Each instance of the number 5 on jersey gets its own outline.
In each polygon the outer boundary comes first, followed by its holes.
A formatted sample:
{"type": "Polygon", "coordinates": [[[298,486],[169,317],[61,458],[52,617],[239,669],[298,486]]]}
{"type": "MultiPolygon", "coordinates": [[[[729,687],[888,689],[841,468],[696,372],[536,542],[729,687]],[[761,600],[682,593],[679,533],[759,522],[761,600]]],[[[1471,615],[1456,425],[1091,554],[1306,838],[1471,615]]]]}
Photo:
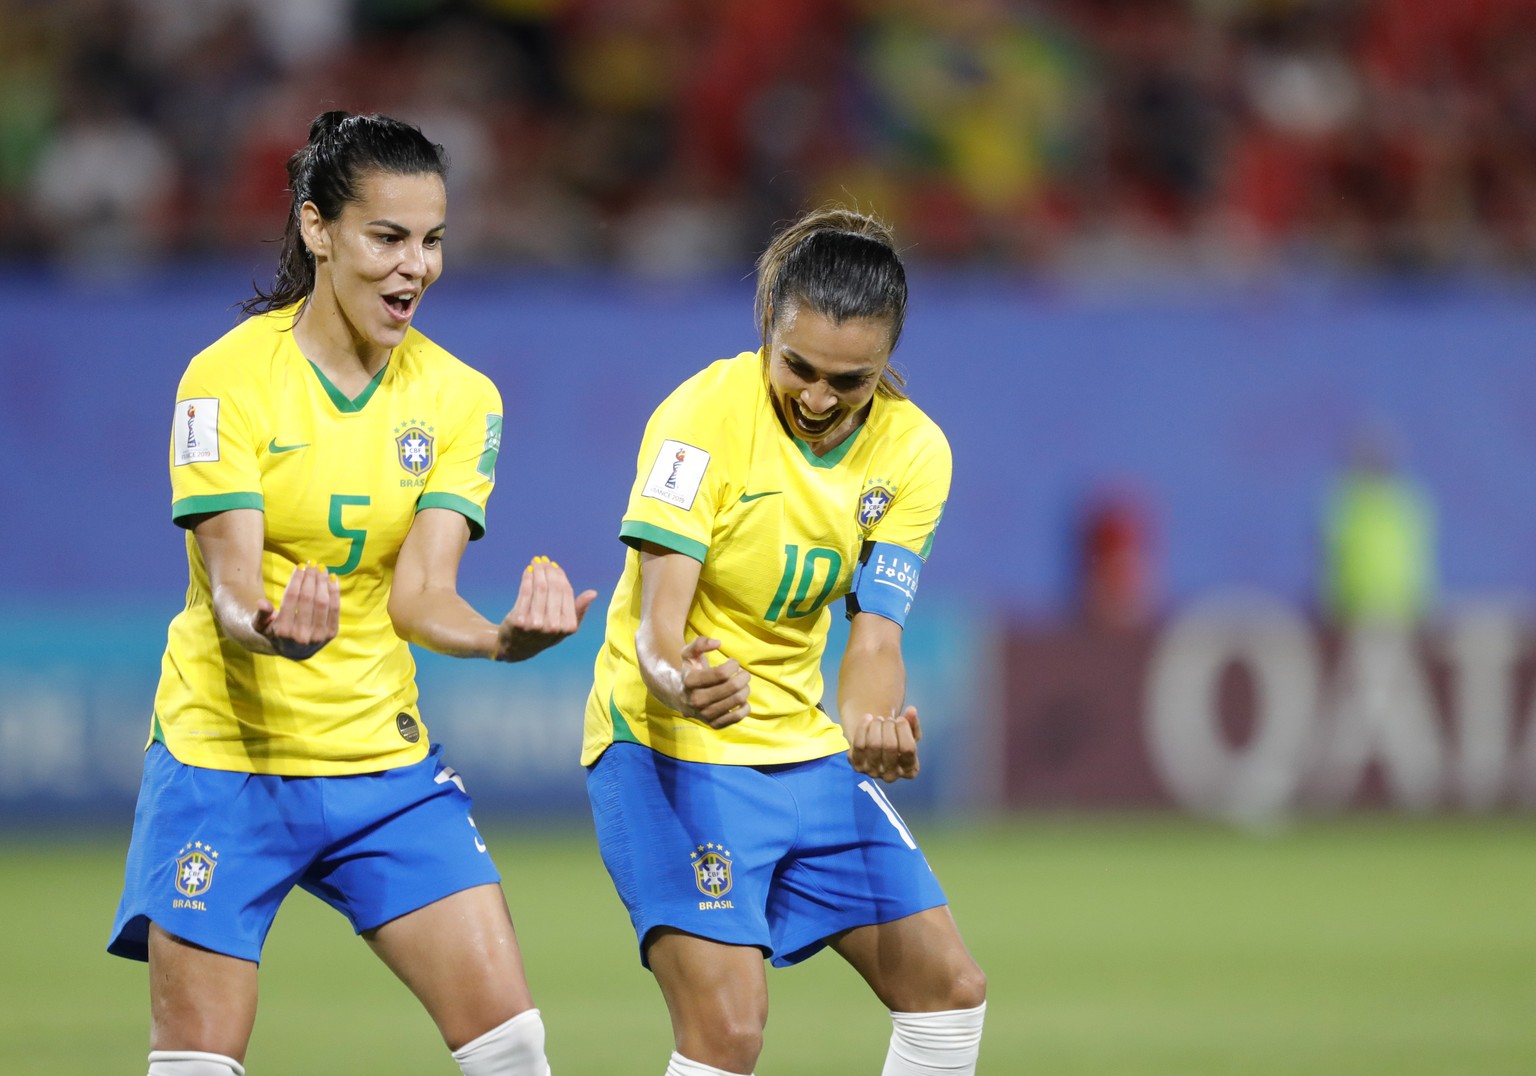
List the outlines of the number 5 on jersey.
{"type": "Polygon", "coordinates": [[[350,506],[365,507],[370,504],[370,497],[363,495],[332,494],[330,501],[328,520],[330,532],[340,538],[350,539],[351,543],[346,560],[340,565],[327,567],[328,571],[337,575],[345,575],[354,570],[361,561],[367,533],[365,529],[348,528],[344,525],[343,510],[350,506]]]}

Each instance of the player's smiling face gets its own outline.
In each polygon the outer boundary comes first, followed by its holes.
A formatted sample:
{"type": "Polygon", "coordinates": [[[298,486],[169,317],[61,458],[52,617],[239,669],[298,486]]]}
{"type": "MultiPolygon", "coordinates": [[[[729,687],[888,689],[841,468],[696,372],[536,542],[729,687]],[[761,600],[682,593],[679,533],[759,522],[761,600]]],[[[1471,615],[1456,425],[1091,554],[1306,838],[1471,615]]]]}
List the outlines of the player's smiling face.
{"type": "Polygon", "coordinates": [[[891,326],[884,318],[855,318],[838,323],[814,309],[790,307],[774,320],[767,361],[767,378],[775,407],[787,430],[821,455],[839,445],[860,425],[890,357],[891,326]]]}
{"type": "Polygon", "coordinates": [[[310,202],[303,209],[306,241],[317,256],[316,303],[331,301],[359,353],[390,349],[402,342],[425,290],[441,275],[447,195],[441,177],[430,173],[405,175],[371,171],[357,182],[358,199],[345,205],[335,222],[322,222],[310,202]]]}

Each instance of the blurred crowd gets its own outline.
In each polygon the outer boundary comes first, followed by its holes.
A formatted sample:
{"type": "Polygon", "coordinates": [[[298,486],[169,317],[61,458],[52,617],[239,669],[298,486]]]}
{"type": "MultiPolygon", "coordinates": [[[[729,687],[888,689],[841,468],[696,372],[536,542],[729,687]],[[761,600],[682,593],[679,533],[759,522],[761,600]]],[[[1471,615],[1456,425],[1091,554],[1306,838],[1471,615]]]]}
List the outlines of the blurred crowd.
{"type": "Polygon", "coordinates": [[[1011,267],[1223,271],[1294,264],[1405,271],[1536,269],[1536,0],[141,0],[0,0],[0,259],[114,266],[240,252],[281,234],[287,203],[282,165],[322,109],[386,112],[413,121],[450,151],[450,244],[454,259],[538,267],[614,266],[655,276],[743,266],[776,223],[811,203],[840,198],[892,218],[913,260],[1011,267]]]}

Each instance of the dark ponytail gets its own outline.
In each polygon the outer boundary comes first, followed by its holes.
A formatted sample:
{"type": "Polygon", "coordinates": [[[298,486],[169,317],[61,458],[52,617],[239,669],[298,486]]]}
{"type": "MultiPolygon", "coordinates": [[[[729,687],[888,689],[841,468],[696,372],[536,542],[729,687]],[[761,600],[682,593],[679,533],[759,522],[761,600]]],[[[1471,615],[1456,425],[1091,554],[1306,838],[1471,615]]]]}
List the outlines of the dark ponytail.
{"type": "Polygon", "coordinates": [[[325,222],[337,220],[346,205],[357,200],[362,177],[377,172],[400,175],[447,174],[443,148],[429,141],[415,126],[382,115],[356,115],[335,109],[321,114],[311,124],[307,143],[288,159],[287,170],[291,202],[274,283],[270,293],[257,286],[255,296],[240,304],[247,316],[285,308],[311,295],[315,284],[315,262],[300,233],[300,208],[307,202],[313,202],[325,222]]]}
{"type": "MultiPolygon", "coordinates": [[[[874,217],[835,205],[810,212],[781,231],[757,261],[756,311],[763,343],[767,348],[775,322],[789,310],[807,306],[838,324],[850,318],[886,319],[890,330],[890,348],[894,351],[904,326],[908,294],[905,273],[890,227],[874,217]]],[[[905,399],[905,378],[888,363],[876,391],[883,396],[905,399]]]]}

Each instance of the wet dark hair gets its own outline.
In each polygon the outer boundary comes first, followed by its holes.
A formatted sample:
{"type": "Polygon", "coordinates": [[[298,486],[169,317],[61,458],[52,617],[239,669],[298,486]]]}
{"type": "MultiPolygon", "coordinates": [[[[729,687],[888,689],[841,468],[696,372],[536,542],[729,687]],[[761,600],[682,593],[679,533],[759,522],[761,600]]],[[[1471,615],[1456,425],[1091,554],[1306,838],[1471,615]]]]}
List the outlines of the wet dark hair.
{"type": "Polygon", "coordinates": [[[286,307],[311,295],[315,284],[315,262],[300,232],[300,208],[307,202],[313,202],[325,222],[337,220],[346,205],[357,200],[362,178],[376,172],[400,175],[434,174],[445,178],[447,165],[442,147],[429,141],[416,126],[378,114],[358,115],[335,109],[321,114],[311,124],[307,143],[290,157],[287,166],[291,203],[275,279],[270,293],[257,287],[255,296],[240,304],[244,314],[259,314],[286,307]]]}
{"type": "MultiPolygon", "coordinates": [[[[779,232],[757,261],[756,312],[763,344],[767,348],[775,322],[787,312],[804,307],[817,311],[837,325],[848,319],[883,319],[889,324],[891,351],[896,347],[904,325],[908,295],[905,272],[890,227],[878,219],[840,206],[827,206],[808,213],[779,232]]],[[[887,397],[905,399],[904,377],[888,363],[876,391],[887,397]]]]}

